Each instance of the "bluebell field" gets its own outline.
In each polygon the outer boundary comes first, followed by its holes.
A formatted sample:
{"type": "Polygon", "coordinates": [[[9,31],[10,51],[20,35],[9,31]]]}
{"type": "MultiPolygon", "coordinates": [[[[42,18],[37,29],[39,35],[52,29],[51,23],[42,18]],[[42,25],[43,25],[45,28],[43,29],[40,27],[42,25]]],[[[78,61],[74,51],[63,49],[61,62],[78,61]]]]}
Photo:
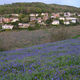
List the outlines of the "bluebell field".
{"type": "Polygon", "coordinates": [[[0,52],[0,80],[80,80],[80,39],[70,39],[68,40],[60,41],[52,43],[43,44],[41,45],[37,45],[32,47],[20,49],[16,49],[16,50],[0,52]]]}

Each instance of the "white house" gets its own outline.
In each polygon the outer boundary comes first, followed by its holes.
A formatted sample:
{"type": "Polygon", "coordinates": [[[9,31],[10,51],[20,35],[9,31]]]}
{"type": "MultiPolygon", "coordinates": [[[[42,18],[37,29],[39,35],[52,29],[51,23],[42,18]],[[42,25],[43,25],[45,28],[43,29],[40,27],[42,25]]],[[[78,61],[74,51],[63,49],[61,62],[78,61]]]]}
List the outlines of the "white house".
{"type": "Polygon", "coordinates": [[[36,17],[40,15],[39,14],[35,14],[36,17]]]}
{"type": "Polygon", "coordinates": [[[18,26],[19,24],[19,28],[27,28],[31,25],[28,23],[19,23],[18,26]]]}
{"type": "Polygon", "coordinates": [[[13,18],[11,22],[15,22],[20,20],[18,18],[14,18],[14,20],[13,18]]]}
{"type": "Polygon", "coordinates": [[[80,17],[80,14],[78,14],[78,17],[80,17]]]}
{"type": "Polygon", "coordinates": [[[64,17],[60,17],[59,20],[63,20],[64,22],[65,18],[64,17]]]}
{"type": "Polygon", "coordinates": [[[71,17],[66,17],[66,20],[77,20],[77,18],[71,17]]]}
{"type": "Polygon", "coordinates": [[[48,16],[48,13],[41,13],[42,16],[48,16]]]}
{"type": "Polygon", "coordinates": [[[66,18],[67,16],[70,17],[71,15],[71,13],[69,12],[65,12],[64,15],[66,18]]]}
{"type": "Polygon", "coordinates": [[[65,26],[66,25],[69,25],[71,23],[68,21],[64,21],[65,26]]]}
{"type": "Polygon", "coordinates": [[[72,21],[71,19],[71,23],[77,23],[77,20],[73,19],[72,21]]]}
{"type": "Polygon", "coordinates": [[[2,25],[2,29],[11,29],[12,30],[14,26],[13,25],[9,25],[5,24],[6,25],[2,25]]]}
{"type": "Polygon", "coordinates": [[[33,14],[30,14],[30,17],[35,17],[37,15],[33,14]]]}
{"type": "Polygon", "coordinates": [[[51,16],[51,18],[56,18],[53,16],[51,16]]]}
{"type": "Polygon", "coordinates": [[[38,23],[45,26],[47,25],[43,22],[40,22],[42,23],[38,23]]]}
{"type": "Polygon", "coordinates": [[[41,23],[42,21],[41,17],[38,17],[37,20],[38,23],[41,23]]]}
{"type": "Polygon", "coordinates": [[[66,20],[68,20],[72,23],[76,23],[77,22],[77,18],[71,17],[66,17],[66,20]]]}
{"type": "Polygon", "coordinates": [[[52,23],[52,25],[59,25],[60,24],[59,20],[54,20],[52,23]]]}
{"type": "Polygon", "coordinates": [[[18,17],[20,15],[18,14],[12,14],[10,15],[18,17]]]}
{"type": "Polygon", "coordinates": [[[45,16],[45,13],[41,13],[42,16],[45,16]]]}

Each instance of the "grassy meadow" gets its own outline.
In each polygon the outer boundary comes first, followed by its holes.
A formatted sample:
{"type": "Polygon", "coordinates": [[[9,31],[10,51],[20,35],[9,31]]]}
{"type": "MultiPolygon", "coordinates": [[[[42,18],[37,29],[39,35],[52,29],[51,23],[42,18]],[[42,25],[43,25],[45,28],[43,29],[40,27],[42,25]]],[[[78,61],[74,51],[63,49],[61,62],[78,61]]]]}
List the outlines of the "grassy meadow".
{"type": "Polygon", "coordinates": [[[59,27],[54,27],[49,29],[37,30],[33,31],[21,30],[20,31],[18,30],[6,31],[0,32],[0,51],[11,50],[21,48],[29,47],[35,45],[44,44],[45,43],[59,41],[68,39],[73,38],[77,38],[75,36],[79,37],[80,33],[80,25],[76,26],[72,26],[64,27],[66,26],[61,27],[57,26],[59,27]]]}
{"type": "Polygon", "coordinates": [[[17,31],[18,30],[12,31],[6,31],[0,32],[0,80],[80,80],[80,26],[75,26],[77,27],[60,27],[49,29],[42,30],[30,31],[25,30],[17,31]]]}
{"type": "Polygon", "coordinates": [[[80,39],[69,39],[67,40],[59,41],[52,43],[45,43],[47,44],[38,45],[31,47],[19,49],[8,51],[0,52],[0,80],[80,80],[80,39]]]}

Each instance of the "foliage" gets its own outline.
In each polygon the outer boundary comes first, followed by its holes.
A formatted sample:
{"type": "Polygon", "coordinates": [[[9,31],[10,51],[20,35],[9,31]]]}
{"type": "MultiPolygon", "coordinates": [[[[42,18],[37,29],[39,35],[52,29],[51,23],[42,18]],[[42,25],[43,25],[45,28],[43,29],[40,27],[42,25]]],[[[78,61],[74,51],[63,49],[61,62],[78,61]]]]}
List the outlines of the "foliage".
{"type": "Polygon", "coordinates": [[[35,3],[16,3],[5,5],[1,5],[0,8],[0,14],[3,14],[1,15],[5,14],[18,13],[18,14],[22,13],[24,14],[33,13],[37,13],[48,12],[52,13],[50,12],[66,12],[66,11],[70,12],[68,11],[73,12],[80,12],[80,9],[75,7],[68,6],[64,6],[52,4],[46,4],[38,2],[33,2],[35,3]]]}
{"type": "Polygon", "coordinates": [[[17,22],[13,22],[10,24],[14,25],[13,29],[18,29],[18,20],[17,22]]]}
{"type": "Polygon", "coordinates": [[[29,21],[29,15],[21,14],[20,13],[19,18],[20,22],[24,23],[28,23],[29,21]]]}
{"type": "Polygon", "coordinates": [[[47,21],[46,19],[46,23],[48,24],[51,24],[52,20],[50,17],[47,21]]]}
{"type": "Polygon", "coordinates": [[[40,27],[40,24],[36,23],[32,28],[31,26],[27,28],[29,29],[27,30],[36,30],[40,29],[41,25],[40,27]]]}

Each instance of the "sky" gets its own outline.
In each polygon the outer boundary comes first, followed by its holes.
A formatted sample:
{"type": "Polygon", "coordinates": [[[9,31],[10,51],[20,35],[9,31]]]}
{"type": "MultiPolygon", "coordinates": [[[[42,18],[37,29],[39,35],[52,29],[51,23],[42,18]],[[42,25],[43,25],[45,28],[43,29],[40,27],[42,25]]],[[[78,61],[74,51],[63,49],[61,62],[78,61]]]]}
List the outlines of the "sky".
{"type": "Polygon", "coordinates": [[[41,2],[49,4],[57,4],[66,5],[78,7],[80,8],[80,0],[39,0],[41,1],[37,0],[0,0],[0,5],[7,4],[9,4],[19,2],[41,2]]]}

